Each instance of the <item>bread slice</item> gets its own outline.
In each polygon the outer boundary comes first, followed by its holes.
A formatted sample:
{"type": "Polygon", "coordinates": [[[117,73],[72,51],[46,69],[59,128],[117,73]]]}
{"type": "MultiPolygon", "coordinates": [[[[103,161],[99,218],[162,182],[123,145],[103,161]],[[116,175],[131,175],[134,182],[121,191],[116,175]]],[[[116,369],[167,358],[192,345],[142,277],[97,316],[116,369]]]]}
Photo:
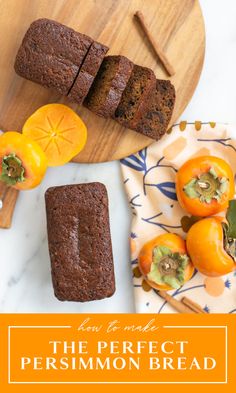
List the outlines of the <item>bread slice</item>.
{"type": "Polygon", "coordinates": [[[153,95],[152,99],[149,100],[149,104],[146,110],[137,125],[136,130],[144,135],[153,139],[158,140],[164,135],[166,131],[172,115],[175,101],[175,89],[169,80],[160,80],[156,79],[156,89],[153,95]]]}
{"type": "Polygon", "coordinates": [[[106,54],[109,49],[108,47],[98,42],[93,42],[87,54],[79,71],[79,74],[75,80],[73,85],[69,92],[68,97],[72,102],[76,102],[78,104],[82,104],[89,91],[90,88],[98,72],[102,62],[106,54]]]}
{"type": "Polygon", "coordinates": [[[88,95],[84,101],[84,105],[89,109],[94,112],[98,115],[105,117],[109,117],[113,115],[120,101],[123,92],[126,86],[131,74],[133,67],[133,63],[124,56],[107,56],[104,60],[91,88],[88,95]]]}
{"type": "Polygon", "coordinates": [[[78,73],[79,69],[88,50],[93,41],[90,37],[79,33],[68,27],[52,20],[46,19],[38,19],[31,24],[24,37],[16,57],[15,64],[15,71],[21,76],[34,82],[39,83],[45,87],[53,88],[63,95],[67,95],[78,73]]]}
{"type": "Polygon", "coordinates": [[[156,84],[156,78],[152,70],[148,68],[137,65],[134,65],[133,70],[127,85],[122,95],[121,100],[115,112],[114,119],[124,126],[135,130],[137,124],[145,111],[149,101],[151,95],[154,93],[156,84]]]}

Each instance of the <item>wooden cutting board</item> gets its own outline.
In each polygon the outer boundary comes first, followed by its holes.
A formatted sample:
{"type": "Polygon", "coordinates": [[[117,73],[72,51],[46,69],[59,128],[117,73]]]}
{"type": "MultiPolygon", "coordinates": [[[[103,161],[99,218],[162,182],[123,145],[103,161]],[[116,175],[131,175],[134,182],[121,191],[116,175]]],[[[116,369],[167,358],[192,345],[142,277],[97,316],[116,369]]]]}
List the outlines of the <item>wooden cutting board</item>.
{"type": "Polygon", "coordinates": [[[177,72],[171,79],[176,89],[177,99],[171,125],[177,120],[190,100],[198,82],[201,72],[204,58],[205,42],[204,22],[198,0],[65,0],[39,0],[35,1],[23,0],[0,0],[0,27],[1,45],[0,68],[0,128],[7,130],[21,130],[22,126],[29,115],[40,106],[50,102],[64,102],[79,112],[88,127],[88,141],[84,150],[75,158],[75,162],[99,162],[119,159],[139,150],[150,144],[152,140],[133,131],[123,128],[115,122],[98,117],[84,108],[69,104],[67,100],[31,82],[24,80],[15,74],[13,66],[16,53],[26,29],[33,20],[43,17],[51,18],[63,23],[102,42],[110,47],[110,54],[123,54],[138,64],[152,68],[158,78],[168,79],[167,75],[133,16],[136,10],[142,11],[154,36],[161,44],[169,60],[177,72]]]}

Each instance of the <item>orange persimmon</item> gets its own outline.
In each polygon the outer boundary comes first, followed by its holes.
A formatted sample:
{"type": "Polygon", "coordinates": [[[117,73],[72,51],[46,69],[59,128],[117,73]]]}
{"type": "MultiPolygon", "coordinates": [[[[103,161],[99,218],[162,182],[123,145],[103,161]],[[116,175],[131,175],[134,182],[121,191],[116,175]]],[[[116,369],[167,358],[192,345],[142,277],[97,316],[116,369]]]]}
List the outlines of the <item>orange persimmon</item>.
{"type": "Polygon", "coordinates": [[[82,150],[85,145],[87,138],[87,128],[81,119],[72,109],[65,105],[59,104],[49,104],[39,108],[28,118],[23,127],[23,134],[31,138],[39,144],[47,156],[49,166],[57,166],[62,165],[68,162],[82,150]]]}
{"type": "Polygon", "coordinates": [[[227,222],[218,217],[209,217],[196,222],[190,229],[187,235],[186,243],[188,252],[195,267],[202,273],[208,276],[219,276],[224,275],[232,271],[236,268],[236,201],[230,201],[227,216],[227,222]]]}
{"type": "Polygon", "coordinates": [[[191,159],[184,164],[178,171],[176,179],[176,187],[177,197],[180,204],[186,211],[195,216],[199,216],[204,217],[216,214],[224,210],[228,207],[228,201],[233,198],[235,190],[233,171],[227,162],[220,158],[212,156],[203,156],[191,159]]]}
{"type": "Polygon", "coordinates": [[[141,272],[150,286],[159,290],[166,290],[177,289],[183,285],[187,281],[191,278],[194,272],[194,268],[187,254],[185,242],[181,237],[175,234],[168,233],[156,237],[144,245],[141,250],[138,257],[138,265],[141,272]]]}
{"type": "Polygon", "coordinates": [[[8,185],[20,190],[30,189],[36,187],[42,180],[46,172],[47,166],[47,159],[43,151],[39,145],[25,136],[17,132],[11,131],[5,133],[0,136],[0,180],[8,185]]]}

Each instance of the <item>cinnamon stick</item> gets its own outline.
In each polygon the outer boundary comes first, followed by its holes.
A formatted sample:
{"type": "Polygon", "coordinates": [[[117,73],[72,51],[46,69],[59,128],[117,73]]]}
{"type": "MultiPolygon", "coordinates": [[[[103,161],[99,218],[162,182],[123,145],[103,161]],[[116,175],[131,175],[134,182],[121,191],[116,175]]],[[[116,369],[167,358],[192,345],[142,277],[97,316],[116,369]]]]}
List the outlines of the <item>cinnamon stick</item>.
{"type": "Polygon", "coordinates": [[[137,11],[134,15],[137,19],[145,34],[153,48],[156,54],[162,63],[169,75],[171,76],[175,74],[175,71],[173,67],[170,63],[159,43],[155,40],[146,23],[145,20],[144,16],[141,11],[137,11]]]}
{"type": "Polygon", "coordinates": [[[162,291],[160,290],[155,292],[169,303],[174,309],[180,313],[195,313],[195,311],[194,311],[190,308],[180,301],[179,301],[170,295],[165,291],[162,291]]]}
{"type": "Polygon", "coordinates": [[[186,297],[183,297],[181,300],[181,301],[183,304],[191,309],[192,309],[193,312],[198,313],[206,313],[206,311],[201,308],[201,306],[194,302],[190,299],[186,297]]]}
{"type": "Polygon", "coordinates": [[[17,199],[19,191],[10,187],[6,185],[2,182],[0,182],[0,228],[5,228],[3,229],[10,228],[11,224],[15,206],[17,199]]]}

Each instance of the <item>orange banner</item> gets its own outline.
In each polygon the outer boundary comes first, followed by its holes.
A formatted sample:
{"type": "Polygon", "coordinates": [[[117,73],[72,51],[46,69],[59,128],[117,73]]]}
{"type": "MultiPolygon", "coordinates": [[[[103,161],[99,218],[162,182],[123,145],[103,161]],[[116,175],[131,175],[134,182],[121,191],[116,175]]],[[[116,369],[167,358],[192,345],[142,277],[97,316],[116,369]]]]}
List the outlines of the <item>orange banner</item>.
{"type": "Polygon", "coordinates": [[[161,385],[172,388],[177,384],[184,392],[191,383],[191,390],[202,389],[201,385],[207,386],[207,391],[231,391],[235,386],[236,364],[235,337],[236,319],[234,315],[134,315],[130,314],[54,315],[6,315],[0,315],[1,323],[1,330],[0,341],[1,346],[0,373],[0,386],[4,387],[4,392],[38,391],[43,389],[43,385],[50,386],[50,390],[65,391],[75,391],[82,384],[97,384],[104,391],[111,384],[119,385],[121,390],[123,384],[135,384],[135,389],[141,389],[144,384],[153,384],[159,389],[161,385]]]}

